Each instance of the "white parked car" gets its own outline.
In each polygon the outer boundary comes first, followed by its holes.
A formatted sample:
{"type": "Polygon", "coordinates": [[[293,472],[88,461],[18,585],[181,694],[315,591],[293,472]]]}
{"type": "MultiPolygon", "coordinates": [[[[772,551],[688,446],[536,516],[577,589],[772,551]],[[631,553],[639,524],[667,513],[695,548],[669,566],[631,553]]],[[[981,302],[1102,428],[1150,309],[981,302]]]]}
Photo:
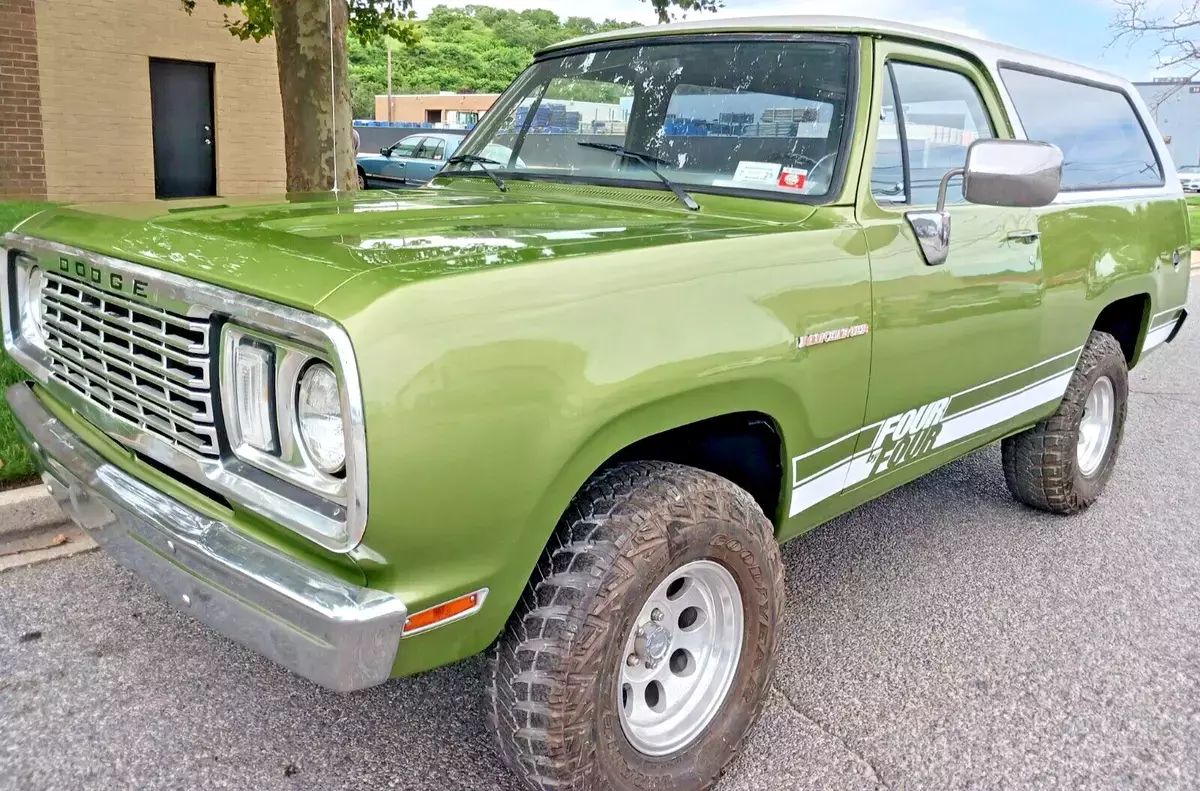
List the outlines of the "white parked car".
{"type": "Polygon", "coordinates": [[[1185,191],[1190,192],[1200,192],[1200,165],[1193,165],[1189,166],[1179,166],[1178,171],[1179,179],[1185,191]]]}

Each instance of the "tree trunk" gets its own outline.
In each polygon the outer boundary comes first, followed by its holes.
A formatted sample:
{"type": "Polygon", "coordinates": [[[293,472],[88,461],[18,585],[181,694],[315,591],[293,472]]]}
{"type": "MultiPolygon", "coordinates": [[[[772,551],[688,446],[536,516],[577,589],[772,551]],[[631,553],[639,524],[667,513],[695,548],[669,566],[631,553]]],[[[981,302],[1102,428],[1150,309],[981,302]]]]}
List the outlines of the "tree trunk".
{"type": "Polygon", "coordinates": [[[352,191],[358,188],[352,138],[352,120],[348,74],[347,27],[349,10],[347,0],[271,0],[280,87],[282,97],[288,192],[303,192],[333,190],[352,191]]]}

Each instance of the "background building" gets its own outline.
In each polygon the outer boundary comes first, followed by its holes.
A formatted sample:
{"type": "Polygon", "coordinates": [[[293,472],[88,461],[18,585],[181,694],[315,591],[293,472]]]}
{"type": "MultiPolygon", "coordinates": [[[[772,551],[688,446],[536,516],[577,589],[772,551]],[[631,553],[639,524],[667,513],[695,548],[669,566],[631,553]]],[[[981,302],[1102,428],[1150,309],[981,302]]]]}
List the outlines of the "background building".
{"type": "Polygon", "coordinates": [[[0,197],[60,200],[132,200],[217,194],[226,195],[283,192],[285,184],[282,111],[273,40],[240,42],[224,28],[223,19],[230,11],[214,2],[199,2],[193,15],[186,14],[178,0],[0,0],[0,197]]]}
{"type": "Polygon", "coordinates": [[[1166,143],[1176,166],[1200,165],[1200,82],[1164,78],[1151,82],[1134,83],[1147,104],[1166,143]]]}
{"type": "Polygon", "coordinates": [[[386,95],[376,95],[375,120],[400,123],[445,124],[452,126],[472,126],[493,105],[499,94],[457,94],[450,91],[434,94],[393,94],[390,98],[386,95]],[[391,109],[389,118],[389,102],[391,109]]]}

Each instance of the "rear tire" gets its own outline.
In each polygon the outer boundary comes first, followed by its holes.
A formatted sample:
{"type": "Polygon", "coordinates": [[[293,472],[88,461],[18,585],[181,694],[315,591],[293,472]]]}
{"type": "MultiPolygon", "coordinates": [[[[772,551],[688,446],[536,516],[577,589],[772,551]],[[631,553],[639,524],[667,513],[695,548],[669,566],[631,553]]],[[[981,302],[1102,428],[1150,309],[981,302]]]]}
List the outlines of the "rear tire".
{"type": "Polygon", "coordinates": [[[361,167],[357,168],[358,187],[359,191],[368,189],[364,170],[361,167]]]}
{"type": "Polygon", "coordinates": [[[661,462],[628,463],[600,473],[577,496],[563,518],[505,632],[490,653],[490,717],[502,757],[530,790],[547,791],[699,790],[710,787],[734,757],[744,736],[761,711],[774,669],[784,593],[783,567],[772,526],[750,494],[710,472],[661,462]],[[641,713],[661,708],[667,720],[682,723],[670,738],[655,740],[653,731],[637,730],[629,697],[629,673],[686,675],[690,654],[679,648],[700,629],[695,607],[685,607],[685,592],[711,583],[724,597],[725,607],[713,607],[713,622],[737,621],[740,628],[697,649],[696,679],[708,678],[706,661],[725,661],[712,665],[722,678],[707,694],[682,692],[669,702],[666,690],[698,689],[670,678],[641,713]],[[687,709],[673,721],[670,706],[677,703],[687,709]]]}
{"type": "Polygon", "coordinates": [[[1086,509],[1099,498],[1113,471],[1120,447],[1127,410],[1128,390],[1127,364],[1120,343],[1109,333],[1093,331],[1082,353],[1063,400],[1055,414],[1025,432],[1002,441],[1002,457],[1006,483],[1016,499],[1036,509],[1058,514],[1074,514],[1086,509]]]}

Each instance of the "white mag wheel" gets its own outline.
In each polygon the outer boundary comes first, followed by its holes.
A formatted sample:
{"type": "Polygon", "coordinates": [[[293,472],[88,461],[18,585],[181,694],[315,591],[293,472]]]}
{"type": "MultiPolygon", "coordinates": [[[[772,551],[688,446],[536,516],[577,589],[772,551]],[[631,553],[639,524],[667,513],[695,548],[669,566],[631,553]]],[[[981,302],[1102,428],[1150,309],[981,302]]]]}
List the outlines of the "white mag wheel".
{"type": "Polygon", "coordinates": [[[1087,397],[1080,424],[1077,451],[1077,461],[1080,473],[1089,477],[1095,474],[1103,462],[1112,438],[1115,424],[1116,400],[1113,382],[1106,376],[1101,376],[1095,382],[1087,397]]]}
{"type": "Polygon", "coordinates": [[[625,653],[621,663],[617,693],[621,725],[630,743],[644,755],[661,756],[676,752],[694,741],[711,723],[724,702],[735,677],[742,648],[745,611],[736,578],[721,563],[699,559],[677,568],[653,591],[642,608],[627,639],[625,653]]]}

